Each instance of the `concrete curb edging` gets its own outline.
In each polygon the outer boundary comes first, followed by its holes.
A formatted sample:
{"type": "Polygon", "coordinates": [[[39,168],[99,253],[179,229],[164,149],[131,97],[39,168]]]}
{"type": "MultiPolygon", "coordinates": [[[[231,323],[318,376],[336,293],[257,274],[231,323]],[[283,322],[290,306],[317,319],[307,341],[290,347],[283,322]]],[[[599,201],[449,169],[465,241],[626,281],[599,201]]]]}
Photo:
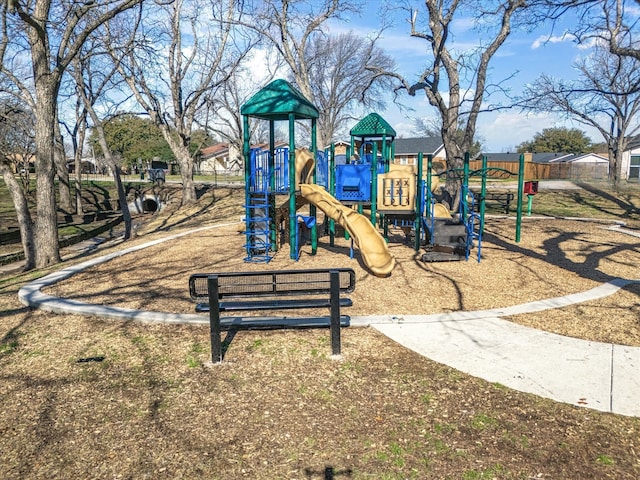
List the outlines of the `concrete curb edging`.
{"type": "Polygon", "coordinates": [[[172,235],[131,247],[105,255],[59,270],[27,284],[18,291],[19,301],[26,306],[56,313],[63,313],[96,316],[112,319],[141,321],[146,322],[173,323],[208,324],[208,318],[195,314],[180,314],[165,312],[147,311],[118,307],[92,304],[56,297],[42,293],[41,289],[55,284],[91,267],[111,260],[115,258],[191,234],[206,230],[235,225],[237,223],[227,223],[204,227],[172,235]]]}
{"type": "MultiPolygon", "coordinates": [[[[402,315],[358,316],[350,317],[350,325],[354,327],[371,326],[395,341],[419,354],[471,375],[518,390],[565,403],[628,416],[640,416],[640,348],[595,342],[563,336],[512,323],[500,317],[563,307],[612,295],[621,288],[640,281],[617,278],[584,292],[502,308],[467,312],[455,312],[427,315],[402,315]]],[[[149,311],[85,303],[44,294],[41,290],[88,268],[127,254],[198,232],[238,224],[228,223],[204,227],[168,236],[95,258],[60,270],[29,283],[19,290],[18,297],[23,305],[56,313],[78,314],[121,320],[175,324],[209,324],[208,317],[202,315],[149,311]]]]}

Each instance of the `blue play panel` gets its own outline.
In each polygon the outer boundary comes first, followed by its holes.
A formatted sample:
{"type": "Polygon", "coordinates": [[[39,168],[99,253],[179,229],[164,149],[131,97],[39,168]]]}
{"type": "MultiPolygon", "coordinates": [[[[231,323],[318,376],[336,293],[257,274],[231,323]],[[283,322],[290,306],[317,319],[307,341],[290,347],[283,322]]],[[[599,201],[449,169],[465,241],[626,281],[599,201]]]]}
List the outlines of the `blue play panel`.
{"type": "Polygon", "coordinates": [[[352,202],[371,202],[371,166],[364,164],[346,164],[346,165],[336,165],[336,183],[335,196],[339,201],[352,202]]]}

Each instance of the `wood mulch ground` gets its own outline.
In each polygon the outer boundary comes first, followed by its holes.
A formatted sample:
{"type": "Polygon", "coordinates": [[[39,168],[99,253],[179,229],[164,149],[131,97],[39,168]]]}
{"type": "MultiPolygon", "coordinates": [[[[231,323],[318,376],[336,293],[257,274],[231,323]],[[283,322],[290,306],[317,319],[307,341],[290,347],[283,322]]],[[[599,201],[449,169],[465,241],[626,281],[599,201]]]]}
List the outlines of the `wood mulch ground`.
{"type": "MultiPolygon", "coordinates": [[[[210,222],[233,222],[230,226],[201,231],[127,255],[89,269],[45,290],[49,294],[92,303],[168,312],[193,313],[193,304],[188,295],[188,276],[195,272],[351,267],[356,270],[356,290],[352,295],[354,306],[347,312],[352,315],[390,315],[395,316],[498,308],[585,291],[616,278],[639,279],[640,243],[639,238],[610,229],[612,222],[524,218],[520,243],[515,242],[515,219],[487,218],[479,264],[475,259],[475,249],[469,261],[429,263],[421,262],[422,249],[419,253],[406,244],[402,230],[391,230],[389,247],[398,264],[388,278],[377,278],[363,267],[357,247],[352,260],[349,256],[350,242],[341,237],[330,247],[328,235],[320,237],[317,255],[311,255],[311,245],[305,244],[298,262],[289,259],[289,245],[284,243],[269,264],[245,262],[244,237],[239,219],[243,211],[234,207],[229,197],[221,199],[213,213],[198,216],[195,222],[192,213],[182,213],[180,220],[167,218],[146,225],[146,231],[158,230],[144,240],[157,237],[171,224],[173,233],[189,227],[201,227],[210,222]]],[[[613,296],[567,307],[511,317],[512,321],[552,332],[590,340],[640,346],[640,285],[636,284],[624,288],[613,296]]]]}

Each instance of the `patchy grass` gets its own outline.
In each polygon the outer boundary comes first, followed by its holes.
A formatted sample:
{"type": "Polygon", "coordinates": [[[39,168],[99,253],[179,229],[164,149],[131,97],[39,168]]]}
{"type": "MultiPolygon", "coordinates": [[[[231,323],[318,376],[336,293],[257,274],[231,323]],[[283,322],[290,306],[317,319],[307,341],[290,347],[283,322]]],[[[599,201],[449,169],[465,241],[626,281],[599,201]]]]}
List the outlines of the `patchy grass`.
{"type": "Polygon", "coordinates": [[[343,330],[343,361],[336,361],[313,351],[326,352],[326,330],[237,331],[222,365],[206,366],[208,328],[111,322],[97,319],[52,314],[21,308],[15,300],[15,286],[0,292],[2,316],[0,371],[4,394],[0,398],[0,433],[4,439],[0,451],[4,478],[214,478],[368,479],[441,478],[459,479],[598,478],[635,479],[640,475],[640,459],[637,454],[640,419],[611,415],[560,404],[492,385],[438,364],[405,349],[371,329],[343,330]]]}
{"type": "MultiPolygon", "coordinates": [[[[532,214],[562,217],[575,217],[609,219],[615,219],[629,223],[636,226],[640,225],[640,186],[631,184],[627,185],[619,192],[615,192],[605,183],[578,183],[583,188],[568,190],[540,190],[534,197],[532,203],[532,214]]],[[[527,213],[527,196],[525,195],[523,201],[523,214],[527,213]]]]}

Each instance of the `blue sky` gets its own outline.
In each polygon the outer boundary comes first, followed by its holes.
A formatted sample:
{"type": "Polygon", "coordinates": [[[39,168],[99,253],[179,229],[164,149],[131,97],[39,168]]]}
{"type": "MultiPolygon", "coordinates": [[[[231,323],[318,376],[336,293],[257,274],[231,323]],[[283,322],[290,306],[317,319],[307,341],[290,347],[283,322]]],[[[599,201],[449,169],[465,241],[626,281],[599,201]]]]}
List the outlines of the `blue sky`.
{"type": "MultiPolygon", "coordinates": [[[[490,77],[495,82],[505,80],[512,93],[519,94],[526,83],[531,82],[542,73],[566,79],[576,78],[572,65],[578,58],[589,54],[590,48],[578,45],[564,33],[570,23],[553,27],[549,23],[532,32],[514,31],[492,60],[490,77]]],[[[596,130],[558,117],[544,114],[527,115],[513,109],[481,114],[478,122],[477,133],[482,139],[485,152],[505,152],[514,151],[516,146],[524,141],[531,140],[535,134],[545,128],[556,127],[578,128],[585,131],[594,142],[603,142],[602,138],[596,130]]],[[[396,59],[399,71],[409,79],[415,78],[423,66],[428,46],[426,41],[410,38],[409,33],[410,29],[405,12],[398,11],[396,16],[387,15],[387,20],[392,19],[394,26],[384,32],[381,44],[385,51],[396,59]]],[[[403,94],[401,100],[403,104],[411,107],[414,111],[402,111],[389,100],[387,111],[379,112],[402,137],[415,136],[413,117],[436,118],[435,110],[429,106],[423,92],[413,97],[403,94]]],[[[349,29],[365,36],[379,29],[380,21],[376,14],[383,1],[367,1],[368,10],[361,18],[352,17],[349,23],[329,23],[329,33],[336,34],[349,29]]],[[[461,17],[453,26],[453,33],[456,46],[461,49],[476,45],[481,36],[471,28],[473,18],[461,17]]],[[[424,2],[419,2],[422,6],[418,18],[426,19],[424,2]]],[[[497,98],[490,101],[495,104],[497,98]]]]}

